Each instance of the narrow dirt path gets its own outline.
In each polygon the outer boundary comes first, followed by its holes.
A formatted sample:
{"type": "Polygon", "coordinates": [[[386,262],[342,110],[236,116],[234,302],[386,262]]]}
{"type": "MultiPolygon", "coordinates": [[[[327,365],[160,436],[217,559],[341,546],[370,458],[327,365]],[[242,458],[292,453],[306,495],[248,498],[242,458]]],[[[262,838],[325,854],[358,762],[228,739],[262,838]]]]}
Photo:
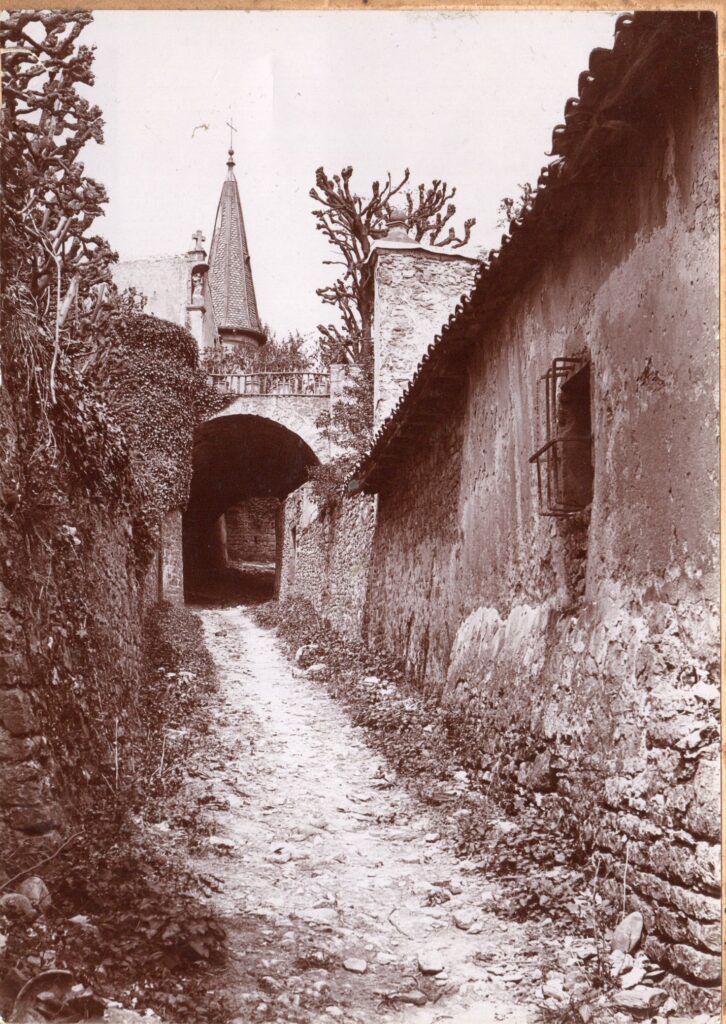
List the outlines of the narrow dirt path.
{"type": "Polygon", "coordinates": [[[487,908],[496,906],[497,889],[446,845],[428,811],[393,780],[384,763],[325,691],[292,665],[273,635],[257,626],[242,607],[200,611],[210,649],[219,669],[222,690],[214,729],[221,733],[228,756],[201,769],[199,781],[215,809],[214,830],[195,866],[216,880],[214,900],[228,922],[233,962],[224,983],[240,1024],[250,1021],[386,1021],[413,1024],[453,1021],[463,1024],[524,1024],[532,1016],[527,1004],[540,976],[535,963],[536,954],[521,925],[501,921],[487,908]]]}

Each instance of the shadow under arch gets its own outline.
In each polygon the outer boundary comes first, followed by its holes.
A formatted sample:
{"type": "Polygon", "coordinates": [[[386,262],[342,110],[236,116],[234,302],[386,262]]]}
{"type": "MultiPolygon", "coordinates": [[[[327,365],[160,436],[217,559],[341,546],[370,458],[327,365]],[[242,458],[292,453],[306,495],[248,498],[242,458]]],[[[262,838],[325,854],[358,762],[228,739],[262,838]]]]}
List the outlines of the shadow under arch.
{"type": "Polygon", "coordinates": [[[231,507],[252,498],[274,498],[282,500],[306,481],[309,467],[319,464],[319,460],[308,444],[297,434],[275,421],[256,415],[228,415],[209,420],[198,427],[194,438],[190,495],[183,521],[183,548],[185,597],[190,601],[222,600],[245,597],[243,586],[228,562],[222,516],[231,507]]]}

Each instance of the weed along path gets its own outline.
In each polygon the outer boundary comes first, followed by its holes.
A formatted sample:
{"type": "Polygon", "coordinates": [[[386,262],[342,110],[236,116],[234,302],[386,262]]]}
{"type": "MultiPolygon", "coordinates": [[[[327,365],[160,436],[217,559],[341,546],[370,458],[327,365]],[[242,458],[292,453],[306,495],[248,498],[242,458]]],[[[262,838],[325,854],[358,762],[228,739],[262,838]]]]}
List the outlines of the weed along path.
{"type": "Polygon", "coordinates": [[[213,729],[220,734],[227,753],[222,759],[200,767],[197,781],[213,810],[213,833],[206,838],[196,865],[213,884],[212,899],[226,919],[232,958],[223,983],[238,1024],[250,1021],[358,1022],[383,1021],[423,1024],[450,1020],[463,1024],[525,1024],[532,1016],[526,1005],[541,975],[523,925],[501,921],[487,908],[497,905],[496,887],[452,851],[429,812],[391,778],[383,760],[367,746],[363,734],[319,684],[292,665],[272,633],[257,626],[243,608],[200,610],[209,647],[220,671],[221,689],[213,729]]]}

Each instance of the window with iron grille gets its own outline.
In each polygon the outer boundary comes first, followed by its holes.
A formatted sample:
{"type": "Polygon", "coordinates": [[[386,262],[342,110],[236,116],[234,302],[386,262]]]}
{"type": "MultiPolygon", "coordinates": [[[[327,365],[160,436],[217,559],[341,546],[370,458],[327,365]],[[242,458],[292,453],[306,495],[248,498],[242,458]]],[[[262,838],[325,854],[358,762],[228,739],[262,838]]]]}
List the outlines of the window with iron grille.
{"type": "Polygon", "coordinates": [[[564,517],[583,511],[592,501],[593,487],[592,440],[590,402],[590,386],[591,364],[587,359],[559,357],[554,359],[547,372],[539,380],[538,402],[544,435],[542,444],[528,461],[536,466],[539,506],[541,515],[564,517]]]}

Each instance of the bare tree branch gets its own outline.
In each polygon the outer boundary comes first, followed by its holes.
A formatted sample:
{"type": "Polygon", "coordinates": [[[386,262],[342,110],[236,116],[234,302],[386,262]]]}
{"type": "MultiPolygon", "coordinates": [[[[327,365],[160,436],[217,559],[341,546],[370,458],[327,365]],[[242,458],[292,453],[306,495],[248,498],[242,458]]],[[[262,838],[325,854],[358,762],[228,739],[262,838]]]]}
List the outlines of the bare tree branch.
{"type": "Polygon", "coordinates": [[[404,219],[406,228],[415,240],[440,247],[460,248],[469,242],[475,218],[466,219],[461,237],[449,223],[456,214],[456,206],[451,202],[457,191],[436,178],[429,187],[422,183],[414,190],[408,187],[410,179],[409,168],[395,183],[389,172],[383,185],[379,180],[372,182],[369,199],[358,195],[351,187],[353,168],[348,166],[330,178],[321,166],[316,172],[315,185],[308,193],[318,206],[312,211],[319,229],[342,258],[324,261],[326,265],[336,265],[345,268],[341,277],[316,291],[323,302],[336,308],[341,320],[339,325],[319,326],[321,349],[325,360],[358,363],[370,358],[372,318],[372,281],[368,259],[373,241],[386,236],[391,218],[401,216],[392,202],[396,196],[405,206],[404,219]]]}

